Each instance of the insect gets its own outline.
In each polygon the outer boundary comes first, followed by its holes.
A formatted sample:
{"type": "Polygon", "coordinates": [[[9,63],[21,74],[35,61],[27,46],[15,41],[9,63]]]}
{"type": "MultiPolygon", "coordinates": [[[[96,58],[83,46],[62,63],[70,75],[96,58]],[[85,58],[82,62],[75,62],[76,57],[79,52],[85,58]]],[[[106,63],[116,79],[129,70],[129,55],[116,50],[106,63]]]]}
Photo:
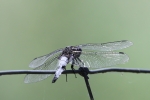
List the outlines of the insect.
{"type": "MultiPolygon", "coordinates": [[[[59,49],[52,52],[43,56],[38,57],[32,60],[30,64],[29,63],[29,67],[34,69],[35,70],[56,70],[52,83],[53,83],[58,79],[62,72],[66,69],[66,66],[69,62],[71,64],[71,68],[74,69],[74,66],[83,67],[89,67],[87,68],[91,70],[95,69],[99,69],[105,67],[110,67],[114,65],[126,63],[129,59],[129,58],[125,53],[121,52],[113,51],[115,50],[119,50],[125,48],[126,48],[132,45],[132,42],[131,42],[127,40],[121,40],[123,41],[119,41],[104,43],[93,43],[83,44],[75,46],[68,46],[64,48],[59,49]]],[[[51,75],[49,74],[27,74],[24,80],[25,83],[29,83],[41,81],[41,80],[45,79],[51,75]]]]}

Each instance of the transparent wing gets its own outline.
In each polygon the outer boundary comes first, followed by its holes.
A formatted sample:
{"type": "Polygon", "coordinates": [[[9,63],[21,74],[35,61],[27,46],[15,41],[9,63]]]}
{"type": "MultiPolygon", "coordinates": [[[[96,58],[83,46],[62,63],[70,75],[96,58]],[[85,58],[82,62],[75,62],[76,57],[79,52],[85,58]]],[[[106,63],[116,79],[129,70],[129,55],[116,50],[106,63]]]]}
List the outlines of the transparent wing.
{"type": "Polygon", "coordinates": [[[30,62],[29,66],[30,68],[34,68],[38,67],[42,65],[49,59],[49,61],[54,59],[52,58],[54,57],[62,52],[63,49],[58,49],[60,50],[56,50],[46,55],[35,58],[30,62]]]}
{"type": "Polygon", "coordinates": [[[81,66],[88,67],[90,69],[98,69],[103,67],[107,67],[119,64],[122,64],[128,61],[129,59],[129,57],[125,54],[122,52],[93,52],[85,51],[87,52],[82,52],[79,58],[79,59],[74,60],[74,62],[76,66],[80,66],[83,67],[81,66]]]}
{"type": "MultiPolygon", "coordinates": [[[[40,66],[35,68],[34,70],[56,70],[58,65],[57,66],[58,62],[58,55],[59,57],[60,53],[55,53],[52,58],[49,58],[45,63],[40,66]]],[[[51,75],[52,74],[27,74],[25,77],[24,82],[27,83],[31,83],[40,81],[45,79],[51,75]]]]}
{"type": "Polygon", "coordinates": [[[123,41],[119,41],[104,43],[92,43],[80,45],[77,45],[83,50],[93,50],[104,51],[108,51],[119,50],[125,48],[126,48],[132,45],[133,43],[127,40],[121,40],[123,41]]]}

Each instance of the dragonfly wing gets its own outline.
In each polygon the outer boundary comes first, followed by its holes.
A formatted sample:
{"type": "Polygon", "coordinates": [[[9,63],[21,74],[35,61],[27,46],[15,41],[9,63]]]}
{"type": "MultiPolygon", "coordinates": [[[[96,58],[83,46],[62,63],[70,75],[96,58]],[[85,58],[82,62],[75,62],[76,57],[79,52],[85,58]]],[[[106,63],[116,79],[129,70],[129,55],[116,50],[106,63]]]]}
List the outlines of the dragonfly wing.
{"type": "Polygon", "coordinates": [[[132,45],[133,43],[127,40],[123,40],[121,41],[117,41],[105,43],[92,43],[80,45],[77,45],[83,50],[93,50],[104,51],[108,51],[119,50],[125,48],[126,48],[132,45]]]}
{"type": "Polygon", "coordinates": [[[77,60],[74,61],[75,65],[78,66],[83,67],[81,66],[86,67],[88,67],[90,69],[98,69],[103,67],[107,67],[119,64],[122,64],[128,61],[129,59],[129,58],[125,53],[121,52],[95,52],[85,51],[87,52],[82,52],[79,58],[81,61],[77,60]]]}
{"type": "Polygon", "coordinates": [[[57,50],[56,50],[46,55],[38,57],[33,59],[29,65],[30,68],[34,68],[38,67],[42,65],[49,59],[50,60],[54,58],[52,57],[54,57],[62,52],[63,49],[59,49],[57,50]]]}
{"type": "MultiPolygon", "coordinates": [[[[52,56],[54,56],[54,57],[49,59],[45,61],[45,63],[40,66],[35,68],[34,70],[56,70],[58,65],[58,61],[59,53],[56,54],[52,56]]],[[[31,83],[40,81],[45,79],[51,75],[52,74],[27,74],[25,77],[24,82],[27,83],[31,83]]]]}

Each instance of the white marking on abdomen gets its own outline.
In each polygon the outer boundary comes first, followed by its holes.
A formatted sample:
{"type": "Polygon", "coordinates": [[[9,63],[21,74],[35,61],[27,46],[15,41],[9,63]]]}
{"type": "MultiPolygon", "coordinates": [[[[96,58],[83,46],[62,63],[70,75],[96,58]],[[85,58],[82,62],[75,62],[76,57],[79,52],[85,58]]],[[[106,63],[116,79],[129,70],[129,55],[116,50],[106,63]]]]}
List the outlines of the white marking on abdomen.
{"type": "Polygon", "coordinates": [[[58,78],[64,70],[65,69],[61,67],[68,65],[66,64],[68,64],[68,58],[64,56],[63,56],[59,59],[58,64],[58,69],[56,71],[55,76],[58,78]]]}

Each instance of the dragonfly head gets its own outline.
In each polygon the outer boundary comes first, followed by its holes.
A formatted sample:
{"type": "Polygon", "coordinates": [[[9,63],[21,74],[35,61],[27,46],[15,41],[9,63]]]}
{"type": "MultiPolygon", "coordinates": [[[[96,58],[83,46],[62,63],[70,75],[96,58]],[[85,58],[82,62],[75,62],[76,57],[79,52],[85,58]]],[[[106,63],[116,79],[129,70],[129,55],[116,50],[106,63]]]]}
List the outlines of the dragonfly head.
{"type": "Polygon", "coordinates": [[[71,51],[74,57],[80,57],[82,50],[80,47],[76,46],[71,46],[71,51]]]}
{"type": "Polygon", "coordinates": [[[76,46],[69,46],[65,48],[63,52],[64,55],[69,58],[71,56],[75,57],[79,57],[82,51],[81,48],[80,48],[76,46]]]}

